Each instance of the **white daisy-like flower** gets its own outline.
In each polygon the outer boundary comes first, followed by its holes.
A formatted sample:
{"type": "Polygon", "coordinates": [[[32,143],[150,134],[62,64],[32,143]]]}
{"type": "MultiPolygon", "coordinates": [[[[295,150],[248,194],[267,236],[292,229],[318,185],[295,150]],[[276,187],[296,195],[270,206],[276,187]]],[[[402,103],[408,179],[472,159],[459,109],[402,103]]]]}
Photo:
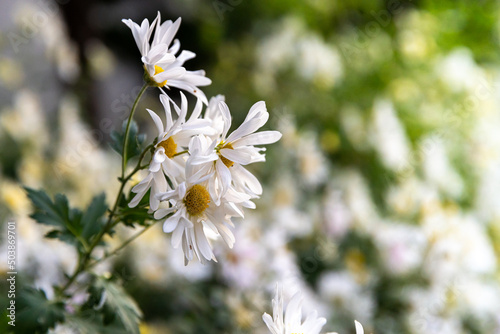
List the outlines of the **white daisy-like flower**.
{"type": "Polygon", "coordinates": [[[266,313],[262,317],[268,328],[272,334],[290,334],[294,333],[315,334],[319,334],[321,329],[326,323],[326,319],[318,316],[316,311],[309,313],[303,323],[302,320],[302,298],[299,291],[295,294],[287,305],[285,314],[283,316],[283,295],[282,286],[278,284],[276,288],[275,298],[272,300],[273,310],[273,317],[266,313]]]}
{"type": "MultiPolygon", "coordinates": [[[[326,319],[318,316],[317,312],[313,311],[309,313],[304,321],[302,323],[302,298],[300,292],[296,293],[289,302],[286,308],[285,315],[283,310],[284,306],[282,286],[277,283],[275,296],[272,301],[273,309],[273,317],[266,313],[262,315],[263,320],[272,334],[294,334],[298,333],[305,334],[319,334],[322,328],[326,323],[326,319]]],[[[356,334],[365,334],[362,326],[358,321],[354,321],[356,330],[356,334]]],[[[326,333],[329,334],[338,334],[336,333],[326,333]]]]}
{"type": "Polygon", "coordinates": [[[198,118],[202,109],[202,103],[199,99],[189,119],[186,122],[186,117],[188,105],[185,95],[181,93],[181,108],[171,101],[166,94],[160,94],[160,100],[164,108],[166,121],[165,125],[157,114],[151,110],[147,109],[155,124],[158,131],[158,139],[152,159],[149,166],[149,175],[131,189],[136,195],[129,204],[129,207],[135,207],[145,195],[150,188],[150,209],[155,212],[159,206],[159,198],[155,195],[171,190],[166,178],[168,177],[174,187],[184,181],[185,159],[180,153],[188,146],[192,136],[199,133],[205,133],[209,134],[213,133],[209,121],[198,118]],[[172,111],[169,103],[173,105],[178,117],[174,122],[172,115],[172,111]]]}
{"type": "MultiPolygon", "coordinates": [[[[212,248],[205,232],[205,227],[210,229],[216,234],[220,236],[231,249],[236,239],[230,229],[234,226],[230,218],[236,216],[243,217],[243,213],[233,204],[249,199],[239,194],[229,191],[220,205],[215,205],[208,190],[208,179],[213,175],[206,175],[199,177],[199,168],[190,164],[189,159],[186,166],[186,181],[178,185],[174,190],[168,191],[157,196],[162,201],[166,201],[170,204],[170,208],[161,208],[154,213],[155,219],[160,219],[172,213],[164,222],[163,229],[166,234],[172,232],[172,247],[177,248],[182,244],[186,264],[196,256],[202,264],[212,260],[216,261],[212,248]]],[[[198,144],[191,144],[190,149],[197,150],[192,146],[198,144]]]]}
{"type": "Polygon", "coordinates": [[[205,76],[204,70],[188,71],[183,67],[184,62],[195,57],[195,53],[185,50],[176,56],[180,49],[180,43],[177,39],[173,41],[181,22],[181,17],[174,22],[168,20],[161,24],[160,12],[150,26],[148,19],[144,19],[140,26],[129,18],[121,20],[131,29],[133,36],[141,54],[141,60],[144,64],[146,79],[150,85],[158,87],[165,93],[162,87],[175,87],[187,91],[196,96],[206,104],[208,103],[205,94],[197,87],[211,85],[211,80],[205,76]],[[155,30],[151,43],[150,41],[153,30],[155,30]]]}
{"type": "Polygon", "coordinates": [[[274,143],[281,138],[281,133],[277,131],[262,131],[257,133],[255,132],[266,123],[269,117],[264,101],[257,102],[253,105],[243,123],[234,131],[228,137],[227,134],[231,125],[231,115],[228,107],[225,102],[219,101],[218,108],[223,121],[222,131],[208,151],[202,152],[191,160],[193,165],[200,165],[200,169],[206,174],[214,173],[214,177],[210,179],[210,192],[217,205],[220,203],[221,199],[231,187],[238,192],[243,192],[248,194],[255,198],[262,194],[262,186],[255,176],[242,166],[256,162],[265,161],[265,155],[261,153],[266,148],[258,148],[254,146],[274,143]],[[213,150],[217,155],[217,159],[214,160],[213,150]]]}

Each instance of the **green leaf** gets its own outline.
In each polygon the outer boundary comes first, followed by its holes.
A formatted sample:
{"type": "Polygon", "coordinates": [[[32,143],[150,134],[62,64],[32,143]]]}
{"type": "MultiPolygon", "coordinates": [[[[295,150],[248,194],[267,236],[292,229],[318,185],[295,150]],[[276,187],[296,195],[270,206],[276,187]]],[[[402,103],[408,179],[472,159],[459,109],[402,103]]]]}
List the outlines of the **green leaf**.
{"type": "Polygon", "coordinates": [[[128,207],[128,204],[135,195],[135,193],[130,192],[128,197],[122,196],[121,200],[119,204],[119,210],[120,220],[123,224],[127,226],[134,227],[134,224],[137,224],[141,226],[147,226],[146,222],[154,219],[154,214],[148,213],[150,192],[149,190],[141,200],[136,207],[132,208],[128,207]]]}
{"type": "MultiPolygon", "coordinates": [[[[142,150],[141,148],[146,138],[145,134],[138,135],[138,126],[136,122],[132,119],[130,126],[128,135],[127,156],[127,161],[131,158],[140,154],[141,154],[142,150]]],[[[124,138],[126,129],[127,119],[123,123],[121,132],[113,131],[111,134],[111,146],[115,151],[121,155],[123,155],[123,150],[124,138]]]]}
{"type": "Polygon", "coordinates": [[[61,302],[48,301],[46,296],[43,290],[40,290],[32,288],[26,288],[21,291],[16,304],[17,309],[16,326],[16,332],[21,333],[44,333],[57,324],[62,322],[65,320],[64,309],[64,304],[61,302]]]}
{"type": "Polygon", "coordinates": [[[105,199],[105,194],[103,193],[95,197],[94,197],[91,203],[85,212],[82,218],[81,222],[83,226],[82,236],[87,240],[90,240],[90,238],[99,232],[104,225],[104,221],[103,218],[108,208],[105,199]]]}
{"type": "Polygon", "coordinates": [[[47,194],[42,190],[36,190],[29,188],[25,188],[28,194],[28,196],[35,208],[35,212],[30,216],[41,224],[51,225],[61,227],[65,227],[69,219],[69,207],[67,198],[61,194],[56,195],[53,202],[47,194]]]}
{"type": "Polygon", "coordinates": [[[26,188],[28,195],[34,206],[34,212],[29,216],[40,223],[57,227],[46,234],[46,238],[56,238],[69,244],[82,246],[84,250],[88,245],[93,236],[97,234],[103,226],[104,217],[107,207],[104,194],[96,196],[83,214],[81,210],[74,208],[70,208],[66,196],[59,194],[55,195],[53,202],[43,190],[37,190],[26,188]]]}
{"type": "Polygon", "coordinates": [[[104,324],[112,324],[118,322],[122,324],[126,333],[139,334],[139,325],[142,313],[133,299],[131,299],[120,285],[108,279],[101,277],[97,277],[94,284],[89,291],[90,295],[89,300],[90,304],[87,305],[95,308],[102,300],[105,300],[102,310],[104,318],[104,324]]]}

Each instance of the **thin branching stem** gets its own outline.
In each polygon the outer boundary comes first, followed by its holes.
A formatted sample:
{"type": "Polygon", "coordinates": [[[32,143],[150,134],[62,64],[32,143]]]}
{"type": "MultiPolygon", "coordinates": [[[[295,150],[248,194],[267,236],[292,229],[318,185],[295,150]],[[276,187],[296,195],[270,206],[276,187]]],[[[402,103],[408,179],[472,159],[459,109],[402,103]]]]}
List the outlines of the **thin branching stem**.
{"type": "Polygon", "coordinates": [[[132,177],[136,173],[140,170],[142,161],[147,152],[151,149],[152,145],[150,145],[141,153],[137,165],[131,173],[125,176],[127,164],[127,151],[130,126],[139,101],[148,87],[147,82],[141,89],[133,104],[127,123],[124,135],[124,139],[122,153],[122,168],[120,180],[121,184],[112,209],[109,214],[106,224],[96,236],[80,258],[77,267],[74,272],[69,278],[65,285],[61,288],[60,293],[63,294],[72,284],[80,274],[88,268],[92,253],[95,248],[101,241],[104,235],[110,231],[119,222],[114,222],[113,219],[119,206],[125,185],[132,177]]]}

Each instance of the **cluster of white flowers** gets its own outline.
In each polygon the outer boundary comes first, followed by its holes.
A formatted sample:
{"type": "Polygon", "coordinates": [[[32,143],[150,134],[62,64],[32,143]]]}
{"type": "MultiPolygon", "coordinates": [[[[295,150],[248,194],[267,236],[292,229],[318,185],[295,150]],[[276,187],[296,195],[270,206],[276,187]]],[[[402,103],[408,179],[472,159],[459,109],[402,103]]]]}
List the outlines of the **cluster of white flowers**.
{"type": "Polygon", "coordinates": [[[165,112],[165,124],[157,113],[147,109],[158,131],[157,141],[147,176],[132,189],[136,195],[128,205],[134,208],[150,190],[150,208],[156,219],[165,218],[163,229],[166,233],[172,232],[172,244],[175,249],[182,245],[186,264],[196,256],[202,263],[212,260],[216,261],[212,248],[207,237],[206,228],[221,237],[230,248],[236,240],[230,228],[234,227],[231,218],[244,216],[243,208],[256,208],[252,200],[262,195],[262,188],[258,180],[243,166],[265,160],[264,149],[254,146],[274,143],[282,137],[278,131],[257,131],[268,121],[269,114],[263,101],[255,103],[250,109],[243,123],[230,134],[231,115],[222,95],[218,95],[208,102],[204,93],[197,87],[211,84],[203,71],[186,71],[183,65],[186,60],[193,58],[195,54],[189,51],[183,51],[177,56],[180,46],[178,39],[170,46],[180,24],[180,20],[162,22],[159,14],[150,26],[147,18],[140,26],[130,20],[122,20],[132,31],[134,38],[141,53],[147,84],[161,88],[160,100],[165,112]],[[197,102],[188,119],[188,102],[182,91],[180,108],[161,87],[176,87],[189,92],[197,97],[197,102]],[[207,105],[203,116],[203,105],[207,105]]]}

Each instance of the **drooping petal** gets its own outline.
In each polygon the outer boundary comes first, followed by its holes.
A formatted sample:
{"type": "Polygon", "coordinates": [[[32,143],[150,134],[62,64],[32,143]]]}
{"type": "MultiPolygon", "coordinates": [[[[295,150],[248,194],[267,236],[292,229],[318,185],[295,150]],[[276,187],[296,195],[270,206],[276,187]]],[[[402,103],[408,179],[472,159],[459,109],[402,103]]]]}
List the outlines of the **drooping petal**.
{"type": "Polygon", "coordinates": [[[162,135],[165,129],[164,128],[163,123],[161,119],[156,113],[149,109],[147,109],[148,112],[153,120],[157,129],[160,137],[162,135]]]}

